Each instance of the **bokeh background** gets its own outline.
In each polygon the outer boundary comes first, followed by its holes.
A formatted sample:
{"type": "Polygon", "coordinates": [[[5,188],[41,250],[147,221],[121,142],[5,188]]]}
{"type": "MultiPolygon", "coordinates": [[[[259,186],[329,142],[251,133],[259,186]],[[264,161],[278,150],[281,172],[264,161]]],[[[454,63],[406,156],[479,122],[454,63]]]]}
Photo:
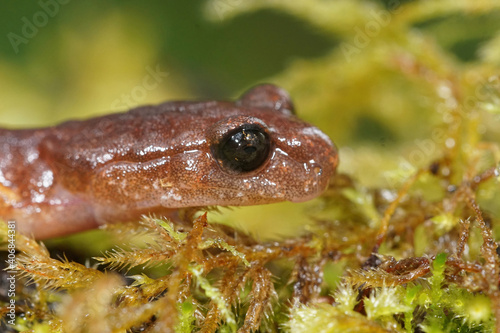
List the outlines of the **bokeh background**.
{"type": "MultiPolygon", "coordinates": [[[[341,172],[348,172],[366,186],[393,186],[389,172],[409,163],[423,165],[439,154],[441,142],[433,141],[434,148],[411,160],[422,141],[431,138],[433,129],[447,124],[440,106],[448,102],[450,93],[459,81],[462,95],[473,95],[477,86],[498,74],[500,59],[500,13],[498,1],[364,1],[352,0],[336,1],[304,0],[284,1],[200,0],[178,1],[108,1],[43,0],[27,2],[3,2],[0,13],[0,123],[2,127],[19,128],[52,125],[68,119],[83,118],[124,110],[143,104],[189,99],[233,99],[253,85],[264,82],[277,83],[291,93],[300,117],[315,124],[332,138],[340,148],[341,172]]],[[[307,218],[305,212],[315,203],[285,204],[223,210],[221,215],[214,214],[211,219],[236,224],[264,239],[301,232],[307,218]]],[[[481,100],[487,110],[488,121],[478,128],[490,141],[499,142],[498,104],[494,93],[481,100]]]]}

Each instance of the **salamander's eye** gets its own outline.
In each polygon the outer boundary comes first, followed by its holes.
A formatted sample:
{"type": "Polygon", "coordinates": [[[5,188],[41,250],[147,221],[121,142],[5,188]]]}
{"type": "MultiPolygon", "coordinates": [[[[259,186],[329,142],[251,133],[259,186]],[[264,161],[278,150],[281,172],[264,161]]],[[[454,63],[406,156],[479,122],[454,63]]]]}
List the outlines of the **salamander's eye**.
{"type": "Polygon", "coordinates": [[[213,147],[215,156],[221,166],[231,172],[247,172],[255,170],[265,163],[269,156],[271,143],[268,135],[263,128],[256,124],[242,126],[226,134],[215,147],[213,147]]]}

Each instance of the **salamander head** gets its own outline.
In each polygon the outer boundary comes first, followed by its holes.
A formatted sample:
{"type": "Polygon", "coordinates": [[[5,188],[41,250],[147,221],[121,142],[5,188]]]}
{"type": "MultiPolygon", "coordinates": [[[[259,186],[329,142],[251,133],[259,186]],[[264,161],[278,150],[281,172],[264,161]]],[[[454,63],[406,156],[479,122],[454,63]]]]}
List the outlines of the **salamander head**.
{"type": "MultiPolygon", "coordinates": [[[[338,164],[338,156],[336,148],[329,138],[317,128],[297,118],[293,113],[293,106],[287,93],[281,89],[272,85],[262,85],[254,88],[245,94],[234,104],[225,104],[222,111],[219,105],[212,113],[222,115],[212,117],[213,122],[205,128],[206,146],[198,149],[184,151],[173,156],[171,166],[178,169],[171,174],[180,175],[181,179],[176,179],[182,186],[165,189],[167,193],[163,196],[162,205],[169,207],[182,207],[212,205],[252,205],[283,201],[301,202],[314,198],[324,191],[338,164]]],[[[211,111],[207,110],[204,114],[208,117],[211,111]]]]}

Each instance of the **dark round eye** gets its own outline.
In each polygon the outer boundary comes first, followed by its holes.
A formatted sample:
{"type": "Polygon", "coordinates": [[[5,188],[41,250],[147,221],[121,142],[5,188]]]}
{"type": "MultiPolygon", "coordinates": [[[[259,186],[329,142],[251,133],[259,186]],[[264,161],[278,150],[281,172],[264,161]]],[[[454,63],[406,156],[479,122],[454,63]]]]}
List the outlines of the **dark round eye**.
{"type": "Polygon", "coordinates": [[[234,172],[248,172],[254,170],[263,165],[269,156],[270,148],[270,140],[268,134],[260,126],[252,124],[240,127],[226,134],[218,144],[214,147],[216,158],[223,167],[234,172]]]}

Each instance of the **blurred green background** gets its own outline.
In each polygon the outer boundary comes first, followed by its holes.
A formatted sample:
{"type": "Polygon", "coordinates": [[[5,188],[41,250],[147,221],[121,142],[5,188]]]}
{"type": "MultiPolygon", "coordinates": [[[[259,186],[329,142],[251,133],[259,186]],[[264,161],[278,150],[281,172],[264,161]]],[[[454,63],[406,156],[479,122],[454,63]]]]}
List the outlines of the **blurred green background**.
{"type": "Polygon", "coordinates": [[[71,1],[63,5],[55,0],[40,2],[60,6],[53,18],[49,17],[46,24],[38,28],[36,24],[44,22],[43,15],[37,15],[40,11],[48,13],[38,2],[3,4],[0,25],[3,37],[0,41],[2,73],[2,91],[1,120],[2,124],[27,125],[50,124],[63,119],[107,112],[113,107],[113,102],[123,94],[129,94],[149,73],[147,68],[158,68],[169,75],[160,82],[158,88],[132,100],[131,107],[145,103],[156,103],[173,98],[187,99],[192,98],[223,99],[234,98],[243,90],[259,82],[265,81],[284,70],[292,61],[302,58],[309,59],[322,56],[336,44],[334,39],[292,16],[270,10],[264,10],[225,21],[217,18],[210,20],[204,15],[205,1],[110,1],[106,2],[88,1],[83,2],[71,1]],[[10,33],[23,37],[23,28],[26,24],[23,18],[34,24],[38,31],[34,37],[20,41],[10,33]]]}
{"type": "MultiPolygon", "coordinates": [[[[402,62],[424,63],[428,70],[448,76],[456,73],[472,91],[476,80],[460,74],[472,70],[487,77],[493,75],[500,62],[500,13],[495,2],[411,1],[270,1],[215,0],[211,1],[88,1],[49,0],[26,2],[4,2],[0,15],[0,125],[15,128],[51,125],[72,118],[83,118],[126,109],[143,104],[183,99],[233,99],[246,89],[260,82],[275,82],[290,91],[296,103],[298,114],[326,132],[340,146],[341,170],[358,176],[363,184],[373,186],[387,183],[383,172],[395,167],[415,148],[416,140],[428,138],[433,128],[442,123],[442,115],[436,110],[443,97],[425,75],[406,73],[402,62]],[[379,25],[364,43],[356,46],[361,34],[370,34],[369,24],[379,25]],[[355,53],[346,54],[347,46],[357,47],[355,53]],[[377,18],[376,13],[386,13],[388,19],[377,18]]],[[[233,222],[263,237],[291,234],[301,229],[304,219],[296,217],[312,204],[285,204],[226,210],[220,219],[233,222]]],[[[483,127],[494,140],[498,139],[498,117],[483,127]]],[[[434,158],[432,152],[425,160],[434,158]]]]}

